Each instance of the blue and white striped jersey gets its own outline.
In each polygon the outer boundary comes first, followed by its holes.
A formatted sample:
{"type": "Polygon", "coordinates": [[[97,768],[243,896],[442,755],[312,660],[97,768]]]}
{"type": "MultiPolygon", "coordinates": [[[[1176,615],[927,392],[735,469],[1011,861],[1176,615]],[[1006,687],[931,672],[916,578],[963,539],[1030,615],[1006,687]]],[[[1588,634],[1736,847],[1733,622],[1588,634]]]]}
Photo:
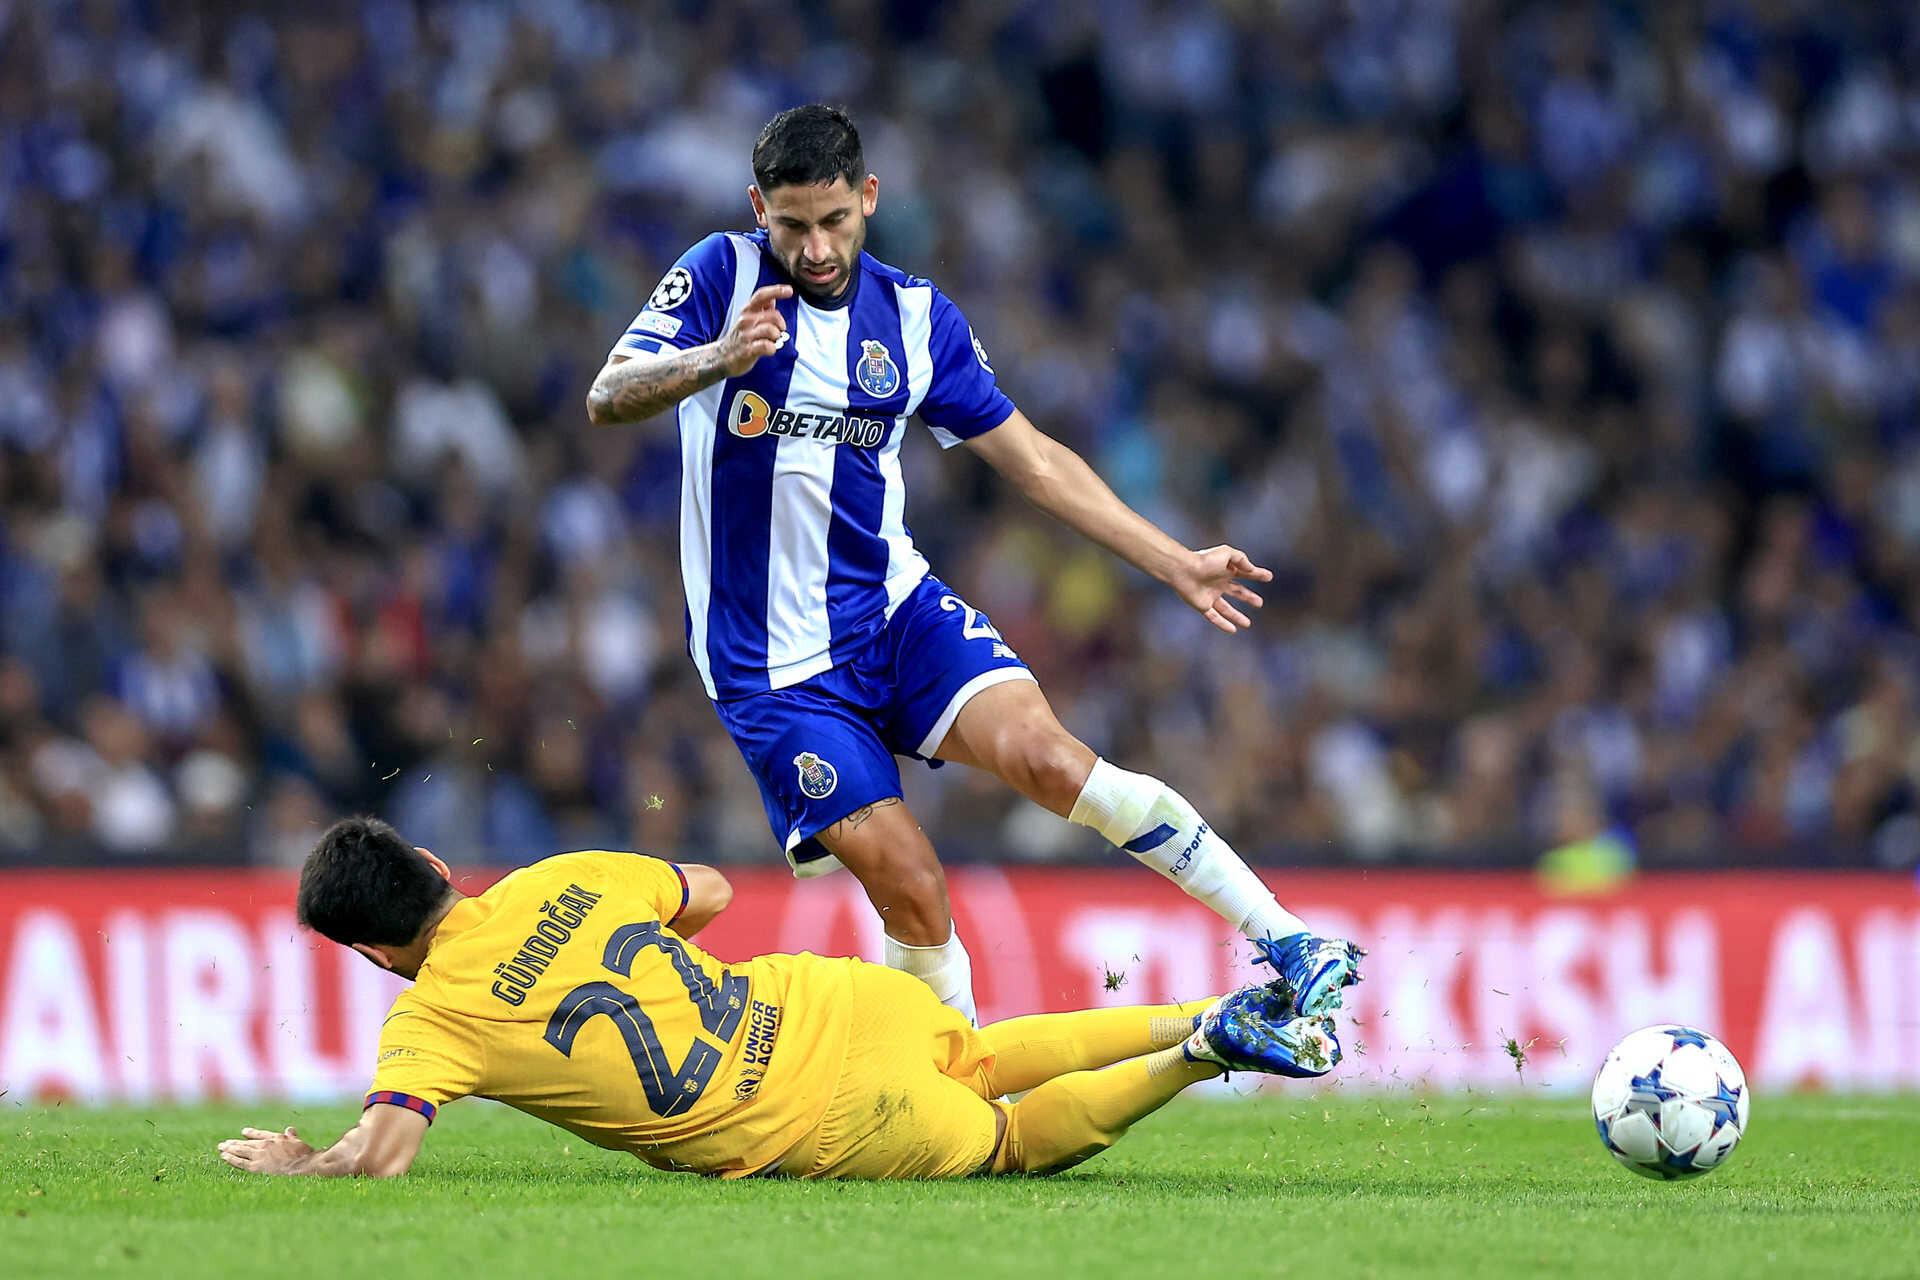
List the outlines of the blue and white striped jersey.
{"type": "MultiPolygon", "coordinates": [[[[929,570],[903,522],[905,496],[899,457],[907,419],[917,412],[944,448],[1002,424],[1014,411],[961,312],[931,284],[861,254],[846,291],[827,308],[794,297],[779,302],[791,340],[740,377],[727,379],[681,401],[677,410],[682,459],[681,558],[690,651],[710,697],[727,699],[792,685],[832,668],[882,627],[929,570]]],[[[760,232],[712,234],[688,250],[662,281],[611,354],[633,355],[701,345],[723,337],[757,288],[786,281],[760,232]]]]}

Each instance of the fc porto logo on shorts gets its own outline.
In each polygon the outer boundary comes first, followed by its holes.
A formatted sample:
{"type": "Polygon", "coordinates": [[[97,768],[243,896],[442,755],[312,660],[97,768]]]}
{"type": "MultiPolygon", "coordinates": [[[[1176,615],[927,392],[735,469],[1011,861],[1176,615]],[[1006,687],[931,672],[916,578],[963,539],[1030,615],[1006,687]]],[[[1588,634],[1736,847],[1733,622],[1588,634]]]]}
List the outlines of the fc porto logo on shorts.
{"type": "Polygon", "coordinates": [[[875,340],[863,340],[861,344],[863,353],[856,375],[861,388],[874,398],[884,398],[893,394],[899,385],[900,375],[885,345],[875,340]]]}
{"type": "Polygon", "coordinates": [[[670,311],[685,301],[692,291],[692,279],[690,273],[683,267],[676,266],[660,281],[648,302],[647,309],[658,311],[670,311]]]}
{"type": "Polygon", "coordinates": [[[798,771],[801,788],[805,795],[816,800],[824,799],[832,794],[837,785],[837,773],[833,766],[811,752],[802,752],[794,758],[793,762],[798,771]]]}

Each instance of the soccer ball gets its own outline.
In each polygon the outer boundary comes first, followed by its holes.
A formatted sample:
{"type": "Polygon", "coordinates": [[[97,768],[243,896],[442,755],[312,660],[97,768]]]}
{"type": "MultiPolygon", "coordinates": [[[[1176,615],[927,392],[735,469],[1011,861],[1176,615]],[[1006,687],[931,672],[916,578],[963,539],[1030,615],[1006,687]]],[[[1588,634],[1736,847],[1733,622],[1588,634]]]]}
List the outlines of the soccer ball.
{"type": "Polygon", "coordinates": [[[1663,1180],[1686,1179],[1708,1172],[1722,1164],[1742,1137],[1748,1123],[1749,1095],[1743,1070],[1729,1050],[1713,1036],[1690,1026],[1667,1024],[1642,1028],[1627,1035],[1612,1048],[1598,1071],[1592,1089],[1593,1116],[1601,1139],[1613,1156],[1636,1173],[1663,1180]]]}

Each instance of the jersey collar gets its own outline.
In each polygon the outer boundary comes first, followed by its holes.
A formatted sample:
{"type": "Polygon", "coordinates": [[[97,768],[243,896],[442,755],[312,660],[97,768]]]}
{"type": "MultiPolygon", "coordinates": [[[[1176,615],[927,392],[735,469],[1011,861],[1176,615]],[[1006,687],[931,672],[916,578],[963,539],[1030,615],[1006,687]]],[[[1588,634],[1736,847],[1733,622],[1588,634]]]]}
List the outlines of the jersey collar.
{"type": "Polygon", "coordinates": [[[485,903],[479,895],[464,897],[451,908],[436,927],[428,956],[443,943],[481,923],[490,912],[490,904],[485,903]]]}

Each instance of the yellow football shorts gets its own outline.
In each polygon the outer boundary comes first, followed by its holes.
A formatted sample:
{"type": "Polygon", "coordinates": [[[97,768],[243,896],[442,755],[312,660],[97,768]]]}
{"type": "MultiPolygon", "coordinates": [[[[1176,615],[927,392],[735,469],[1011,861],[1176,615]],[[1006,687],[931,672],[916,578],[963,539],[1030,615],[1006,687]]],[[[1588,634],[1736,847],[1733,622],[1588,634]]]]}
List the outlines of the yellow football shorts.
{"type": "Polygon", "coordinates": [[[933,1179],[965,1176],[980,1171],[992,1154],[996,1137],[996,1107],[981,1094],[992,1053],[964,1016],[939,1002],[921,980],[889,968],[855,961],[852,984],[853,1006],[847,1058],[830,1104],[819,1126],[781,1159],[777,1172],[792,1177],[933,1179]]]}

